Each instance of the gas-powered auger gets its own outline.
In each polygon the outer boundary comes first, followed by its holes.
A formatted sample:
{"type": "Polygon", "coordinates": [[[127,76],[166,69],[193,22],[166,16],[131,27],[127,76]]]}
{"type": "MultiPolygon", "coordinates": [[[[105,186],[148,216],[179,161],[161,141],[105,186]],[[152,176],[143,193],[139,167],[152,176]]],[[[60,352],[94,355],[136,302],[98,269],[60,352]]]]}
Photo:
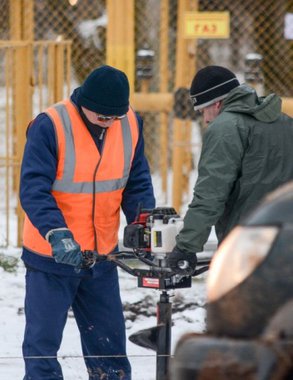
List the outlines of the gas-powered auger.
{"type": "MultiPolygon", "coordinates": [[[[83,267],[88,267],[99,261],[108,260],[114,261],[119,267],[138,279],[138,287],[151,288],[161,290],[160,298],[157,304],[157,326],[137,332],[129,337],[130,341],[136,344],[149,349],[155,350],[157,354],[156,380],[166,380],[171,349],[171,331],[172,305],[170,301],[168,291],[174,289],[191,287],[192,281],[192,276],[196,276],[208,270],[210,262],[210,259],[198,260],[196,270],[190,275],[179,275],[174,273],[167,265],[166,257],[172,250],[175,245],[175,237],[179,232],[183,225],[183,221],[173,208],[167,207],[163,207],[150,210],[140,209],[136,219],[133,223],[125,227],[124,231],[123,244],[126,248],[131,248],[131,251],[121,251],[107,255],[100,255],[91,251],[83,251],[84,263],[83,267]],[[148,268],[132,268],[124,261],[128,259],[136,259],[139,263],[143,263],[148,268]]],[[[188,262],[183,262],[182,266],[188,266],[188,262]]]]}

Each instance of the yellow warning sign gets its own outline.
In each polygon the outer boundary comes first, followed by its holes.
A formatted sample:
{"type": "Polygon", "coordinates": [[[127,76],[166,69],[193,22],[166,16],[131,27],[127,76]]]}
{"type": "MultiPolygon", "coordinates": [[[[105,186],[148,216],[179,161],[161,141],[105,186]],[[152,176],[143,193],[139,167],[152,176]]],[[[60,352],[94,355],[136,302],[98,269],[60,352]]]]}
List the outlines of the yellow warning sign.
{"type": "Polygon", "coordinates": [[[184,16],[184,37],[187,38],[215,39],[226,39],[230,37],[230,12],[186,12],[184,16]]]}

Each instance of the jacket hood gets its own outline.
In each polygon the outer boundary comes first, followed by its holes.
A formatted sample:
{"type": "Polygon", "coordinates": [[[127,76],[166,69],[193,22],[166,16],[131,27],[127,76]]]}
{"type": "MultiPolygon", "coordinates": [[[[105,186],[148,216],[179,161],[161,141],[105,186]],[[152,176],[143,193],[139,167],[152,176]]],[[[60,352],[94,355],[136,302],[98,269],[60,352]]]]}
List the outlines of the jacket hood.
{"type": "Polygon", "coordinates": [[[280,97],[274,94],[271,94],[265,97],[258,97],[254,89],[244,84],[232,90],[224,101],[222,111],[235,112],[240,113],[247,114],[262,122],[273,122],[280,116],[281,112],[281,101],[280,97]]]}

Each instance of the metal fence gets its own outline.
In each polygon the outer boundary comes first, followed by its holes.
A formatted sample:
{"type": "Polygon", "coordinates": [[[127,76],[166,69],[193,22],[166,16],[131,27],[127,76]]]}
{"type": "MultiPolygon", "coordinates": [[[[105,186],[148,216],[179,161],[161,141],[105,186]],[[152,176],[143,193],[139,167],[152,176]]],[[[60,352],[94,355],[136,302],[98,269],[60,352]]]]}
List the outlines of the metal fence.
{"type": "MultiPolygon", "coordinates": [[[[192,73],[197,69],[209,64],[219,64],[224,65],[235,71],[240,78],[244,78],[245,66],[245,59],[248,53],[258,53],[263,57],[262,66],[265,92],[275,92],[283,96],[291,97],[293,90],[293,63],[292,56],[293,52],[292,41],[284,37],[286,15],[293,11],[293,0],[191,0],[186,2],[188,10],[197,10],[201,12],[230,11],[231,28],[230,39],[207,39],[189,40],[188,45],[191,54],[195,54],[194,66],[184,68],[192,73]]],[[[62,38],[72,40],[72,63],[74,76],[78,84],[95,67],[106,62],[107,0],[39,0],[34,2],[34,39],[41,40],[62,38]]],[[[180,0],[135,0],[135,43],[136,69],[135,87],[136,91],[143,90],[145,82],[139,75],[139,52],[143,49],[153,52],[151,74],[147,80],[147,90],[160,92],[161,74],[160,70],[162,45],[162,25],[163,6],[167,7],[167,27],[168,31],[166,40],[168,77],[167,90],[173,92],[175,88],[176,66],[176,55],[178,11],[180,4],[180,0]]],[[[144,116],[146,126],[145,133],[147,150],[154,171],[158,169],[158,161],[152,159],[154,148],[158,154],[160,150],[159,141],[156,135],[160,121],[159,116],[150,110],[144,116]]],[[[0,39],[5,39],[9,37],[9,1],[1,0],[0,29],[0,39]]],[[[168,126],[172,128],[172,115],[168,126]]],[[[171,141],[172,133],[168,133],[171,141]]]]}
{"type": "MultiPolygon", "coordinates": [[[[176,170],[180,171],[179,176],[184,177],[186,181],[175,180],[184,189],[188,189],[189,172],[193,167],[194,156],[193,147],[196,142],[192,140],[197,124],[191,121],[197,121],[201,126],[201,120],[192,111],[188,96],[188,88],[192,77],[197,69],[209,64],[220,64],[233,70],[242,81],[247,78],[248,70],[253,71],[247,58],[250,53],[258,54],[263,59],[259,60],[261,71],[260,81],[263,93],[275,92],[284,97],[293,97],[293,53],[292,26],[293,0],[127,0],[116,0],[134,6],[134,12],[124,16],[125,31],[134,13],[134,55],[135,59],[134,88],[135,95],[140,95],[140,105],[148,99],[145,94],[162,94],[148,103],[147,107],[137,106],[144,119],[144,130],[146,150],[153,174],[159,171],[164,180],[163,191],[167,191],[166,180],[167,172],[175,161],[179,162],[176,170]],[[185,39],[180,33],[182,14],[186,11],[213,12],[230,12],[230,37],[226,39],[185,39]],[[183,161],[178,161],[176,150],[185,152],[183,161]],[[158,106],[160,102],[165,104],[163,113],[158,106]],[[180,138],[178,130],[184,130],[180,138]],[[175,118],[181,120],[179,125],[175,118]]],[[[71,39],[71,88],[78,85],[92,69],[107,62],[108,47],[107,43],[109,12],[109,6],[115,4],[114,0],[0,0],[1,9],[0,20],[0,40],[6,40],[12,37],[11,25],[20,22],[11,9],[22,4],[22,30],[18,38],[26,39],[59,41],[71,39]],[[30,18],[33,11],[32,30],[29,34],[30,18]]],[[[0,84],[5,87],[5,79],[1,76],[0,84]]],[[[180,205],[181,196],[174,206],[180,205]]],[[[133,97],[133,101],[136,105],[137,98],[133,97]]],[[[44,61],[44,67],[50,63],[44,61]]]]}
{"type": "Polygon", "coordinates": [[[49,105],[70,94],[70,41],[57,42],[51,41],[40,41],[31,43],[26,41],[0,41],[0,100],[0,187],[2,195],[0,201],[1,220],[0,225],[0,246],[21,245],[21,233],[23,214],[18,199],[19,177],[20,167],[25,140],[26,128],[30,120],[49,105]],[[56,69],[51,70],[52,66],[56,69]]]}

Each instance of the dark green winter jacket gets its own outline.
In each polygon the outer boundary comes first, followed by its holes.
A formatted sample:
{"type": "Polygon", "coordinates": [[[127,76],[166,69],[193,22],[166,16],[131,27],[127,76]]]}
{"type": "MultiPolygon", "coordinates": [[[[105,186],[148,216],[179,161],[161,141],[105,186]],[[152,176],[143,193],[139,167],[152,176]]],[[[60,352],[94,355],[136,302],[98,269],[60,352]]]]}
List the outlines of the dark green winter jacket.
{"type": "Polygon", "coordinates": [[[215,226],[219,243],[249,210],[255,207],[266,194],[285,182],[293,179],[293,119],[281,112],[281,99],[274,94],[262,98],[258,97],[253,89],[245,85],[241,85],[231,91],[223,103],[220,114],[208,126],[203,138],[202,151],[198,168],[198,178],[195,186],[193,199],[184,218],[184,226],[177,238],[177,245],[179,249],[191,252],[198,252],[203,250],[203,246],[207,240],[212,226],[215,226]]]}

